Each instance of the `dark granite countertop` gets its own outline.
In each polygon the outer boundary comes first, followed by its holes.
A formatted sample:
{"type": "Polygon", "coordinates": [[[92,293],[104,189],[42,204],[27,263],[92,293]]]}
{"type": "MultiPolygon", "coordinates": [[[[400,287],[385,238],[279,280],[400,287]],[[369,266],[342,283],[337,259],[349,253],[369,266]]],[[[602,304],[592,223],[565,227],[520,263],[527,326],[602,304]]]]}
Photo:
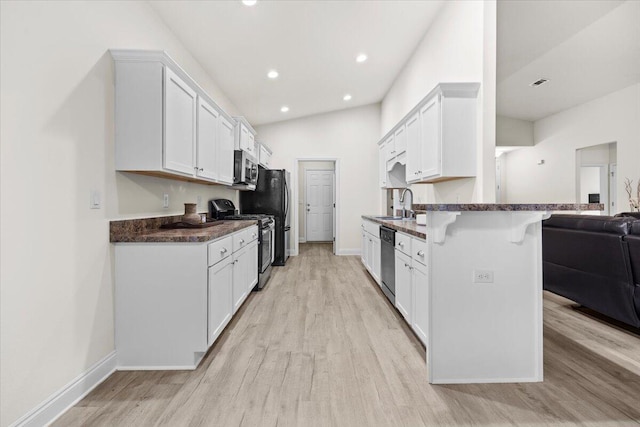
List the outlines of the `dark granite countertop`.
{"type": "Polygon", "coordinates": [[[414,204],[412,208],[416,211],[599,211],[604,210],[604,205],[595,203],[589,204],[555,203],[529,204],[497,204],[493,203],[487,204],[477,203],[479,204],[414,204]]]}
{"type": "Polygon", "coordinates": [[[160,229],[161,225],[172,223],[180,221],[181,216],[172,216],[113,221],[110,222],[110,242],[114,243],[133,242],[205,242],[213,240],[257,224],[256,220],[245,220],[219,221],[216,225],[205,228],[191,229],[160,229]]]}
{"type": "MultiPolygon", "coordinates": [[[[413,208],[417,213],[431,211],[449,211],[453,212],[466,211],[588,211],[604,210],[604,204],[571,204],[567,203],[559,204],[550,203],[548,204],[414,204],[413,208]]],[[[418,225],[415,220],[389,220],[381,219],[379,215],[362,215],[362,218],[386,226],[395,230],[409,234],[416,237],[426,239],[427,226],[422,225],[418,225]]]]}
{"type": "Polygon", "coordinates": [[[422,239],[426,239],[426,235],[427,227],[423,225],[418,225],[416,220],[384,220],[379,218],[379,216],[366,215],[362,215],[362,218],[385,226],[393,229],[422,239]]]}

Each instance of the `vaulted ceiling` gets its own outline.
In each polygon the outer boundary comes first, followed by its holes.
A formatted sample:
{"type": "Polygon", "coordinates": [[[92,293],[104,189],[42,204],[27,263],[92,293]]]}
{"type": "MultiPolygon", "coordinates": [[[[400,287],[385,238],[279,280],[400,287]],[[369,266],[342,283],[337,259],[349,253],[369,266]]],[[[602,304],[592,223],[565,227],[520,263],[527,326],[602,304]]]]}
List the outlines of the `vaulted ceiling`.
{"type": "MultiPolygon", "coordinates": [[[[252,124],[257,125],[368,104],[381,101],[425,34],[442,6],[444,1],[259,1],[253,6],[245,6],[240,0],[220,1],[170,1],[156,0],[149,3],[252,124]],[[356,55],[366,53],[368,59],[361,63],[356,62],[356,55]],[[275,80],[267,77],[269,70],[277,70],[279,74],[275,80]],[[346,94],[352,95],[349,101],[342,100],[346,94]],[[287,112],[280,111],[283,106],[289,107],[287,112]]],[[[497,103],[498,114],[533,121],[625,87],[640,81],[640,0],[603,0],[498,0],[497,103]],[[548,83],[532,89],[528,84],[540,78],[550,79],[548,83]]]]}
{"type": "Polygon", "coordinates": [[[238,0],[230,1],[152,1],[151,5],[219,85],[231,100],[253,125],[267,123],[373,103],[381,100],[425,33],[443,1],[261,1],[250,8],[238,0]],[[278,79],[268,79],[267,74],[272,69],[279,71],[278,79]],[[356,62],[356,55],[366,53],[368,59],[361,63],[356,62]],[[286,114],[279,111],[285,105],[290,109],[286,114]],[[351,94],[351,101],[342,100],[346,94],[351,94]]]}

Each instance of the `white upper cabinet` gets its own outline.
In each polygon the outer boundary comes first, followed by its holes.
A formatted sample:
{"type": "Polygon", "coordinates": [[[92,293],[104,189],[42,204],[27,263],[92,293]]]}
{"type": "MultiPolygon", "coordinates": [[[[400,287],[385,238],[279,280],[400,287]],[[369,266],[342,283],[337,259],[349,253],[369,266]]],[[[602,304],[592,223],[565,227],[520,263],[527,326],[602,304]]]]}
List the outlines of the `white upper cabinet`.
{"type": "Polygon", "coordinates": [[[420,170],[421,166],[421,153],[420,128],[420,117],[418,113],[416,113],[407,120],[405,125],[406,131],[407,151],[412,154],[407,157],[406,170],[406,178],[407,182],[418,177],[421,172],[420,170]]]}
{"type": "MultiPolygon", "coordinates": [[[[432,183],[459,178],[476,176],[477,114],[477,95],[480,87],[480,83],[440,83],[382,139],[387,146],[386,150],[381,150],[379,154],[384,155],[386,166],[385,174],[388,188],[388,174],[397,162],[405,165],[406,184],[419,182],[432,183]]],[[[380,177],[381,187],[385,178],[380,177]]]]}
{"type": "Polygon", "coordinates": [[[407,145],[406,134],[406,129],[404,123],[396,129],[394,137],[394,142],[395,144],[393,152],[394,156],[398,156],[406,152],[407,145]]]}
{"type": "Polygon", "coordinates": [[[163,51],[124,50],[111,50],[115,63],[115,170],[133,172],[206,183],[218,183],[233,184],[233,150],[235,122],[204,92],[200,86],[163,51]],[[228,125],[232,130],[228,135],[228,125]]]}
{"type": "Polygon", "coordinates": [[[382,189],[387,187],[386,154],[386,141],[379,144],[379,185],[382,189]]]}
{"type": "Polygon", "coordinates": [[[271,151],[266,145],[259,143],[259,164],[265,168],[268,169],[270,168],[272,151],[271,153],[271,151]]]}
{"type": "Polygon", "coordinates": [[[201,98],[198,98],[197,143],[197,160],[196,164],[197,168],[197,176],[214,180],[218,178],[219,169],[218,168],[218,157],[217,148],[219,144],[219,133],[218,129],[219,125],[220,113],[214,108],[201,98]]]}
{"type": "Polygon", "coordinates": [[[165,136],[164,145],[164,168],[189,175],[194,175],[194,156],[197,94],[190,87],[168,68],[165,71],[164,123],[165,127],[164,132],[165,136]]]}
{"type": "Polygon", "coordinates": [[[234,128],[234,123],[221,116],[219,124],[219,142],[217,146],[218,168],[218,182],[225,184],[232,185],[234,180],[234,128]]]}
{"type": "Polygon", "coordinates": [[[439,175],[441,171],[440,134],[440,96],[438,95],[429,100],[425,105],[420,108],[420,125],[421,151],[418,159],[420,163],[420,170],[412,180],[420,180],[427,177],[439,175]]]}
{"type": "Polygon", "coordinates": [[[236,128],[236,134],[235,149],[245,151],[253,160],[258,161],[259,152],[255,138],[256,132],[244,117],[239,116],[233,118],[237,121],[236,128]]]}

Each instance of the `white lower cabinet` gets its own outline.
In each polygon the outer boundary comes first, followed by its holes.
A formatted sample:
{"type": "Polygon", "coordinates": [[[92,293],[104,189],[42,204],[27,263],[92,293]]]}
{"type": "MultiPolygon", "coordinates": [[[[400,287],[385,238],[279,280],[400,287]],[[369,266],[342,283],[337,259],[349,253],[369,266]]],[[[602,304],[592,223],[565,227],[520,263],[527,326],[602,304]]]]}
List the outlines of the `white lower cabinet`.
{"type": "Polygon", "coordinates": [[[423,344],[427,345],[428,325],[429,280],[426,261],[428,258],[426,241],[398,232],[396,236],[396,248],[394,253],[395,261],[395,306],[423,344]]]}
{"type": "Polygon", "coordinates": [[[235,314],[246,298],[248,294],[247,288],[248,274],[248,255],[247,248],[244,248],[234,253],[233,277],[233,313],[235,314]]]}
{"type": "Polygon", "coordinates": [[[412,320],[411,324],[412,328],[416,334],[425,345],[427,344],[428,322],[428,284],[427,267],[413,260],[411,284],[412,284],[412,300],[413,304],[412,311],[412,320]]]}
{"type": "Polygon", "coordinates": [[[371,273],[376,281],[380,285],[381,283],[381,242],[379,237],[372,237],[371,267],[371,273]]]}
{"type": "Polygon", "coordinates": [[[395,254],[395,306],[409,324],[412,322],[412,283],[411,258],[396,249],[395,254]]]}
{"type": "Polygon", "coordinates": [[[257,237],[255,241],[254,239],[248,246],[247,250],[248,254],[247,285],[247,291],[249,294],[258,283],[258,246],[258,242],[257,237]]]}
{"type": "Polygon", "coordinates": [[[228,257],[212,267],[209,267],[208,278],[208,346],[211,346],[231,319],[233,314],[232,290],[233,280],[233,272],[234,262],[232,257],[228,257]]]}
{"type": "Polygon", "coordinates": [[[115,333],[118,368],[122,370],[173,369],[195,369],[208,349],[217,339],[257,282],[258,278],[257,226],[252,226],[211,242],[199,243],[178,242],[164,243],[116,243],[115,248],[115,333]],[[234,252],[234,242],[239,234],[248,242],[240,249],[234,252]]]}
{"type": "Polygon", "coordinates": [[[361,226],[362,230],[362,236],[361,259],[363,264],[377,283],[380,285],[381,281],[381,274],[380,270],[381,262],[381,244],[379,236],[379,225],[370,221],[363,221],[361,226]]]}

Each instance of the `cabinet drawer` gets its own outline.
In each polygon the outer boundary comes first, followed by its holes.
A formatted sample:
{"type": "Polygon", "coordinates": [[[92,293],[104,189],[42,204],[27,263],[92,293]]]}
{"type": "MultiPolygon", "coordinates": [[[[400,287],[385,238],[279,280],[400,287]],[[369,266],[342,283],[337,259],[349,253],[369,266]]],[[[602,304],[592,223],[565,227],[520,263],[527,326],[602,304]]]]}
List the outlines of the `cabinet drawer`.
{"type": "Polygon", "coordinates": [[[366,221],[363,221],[364,226],[364,230],[366,231],[375,237],[380,237],[380,228],[379,224],[369,221],[364,220],[366,221]]]}
{"type": "Polygon", "coordinates": [[[232,236],[228,236],[216,241],[209,244],[208,247],[208,266],[211,266],[224,259],[230,255],[233,251],[233,246],[232,236]]]}
{"type": "Polygon", "coordinates": [[[253,226],[248,229],[244,231],[245,233],[247,243],[252,242],[258,239],[258,228],[257,226],[253,226]]]}
{"type": "Polygon", "coordinates": [[[412,238],[411,248],[412,250],[412,259],[426,266],[427,264],[427,245],[426,240],[419,239],[415,238],[412,238]]]}
{"type": "Polygon", "coordinates": [[[257,226],[253,226],[235,233],[232,235],[233,239],[233,253],[245,247],[252,241],[257,239],[258,235],[258,230],[257,226]]]}
{"type": "Polygon", "coordinates": [[[411,249],[411,242],[412,238],[408,235],[398,232],[397,232],[395,236],[396,243],[395,248],[400,251],[409,256],[413,255],[412,254],[411,249]]]}

